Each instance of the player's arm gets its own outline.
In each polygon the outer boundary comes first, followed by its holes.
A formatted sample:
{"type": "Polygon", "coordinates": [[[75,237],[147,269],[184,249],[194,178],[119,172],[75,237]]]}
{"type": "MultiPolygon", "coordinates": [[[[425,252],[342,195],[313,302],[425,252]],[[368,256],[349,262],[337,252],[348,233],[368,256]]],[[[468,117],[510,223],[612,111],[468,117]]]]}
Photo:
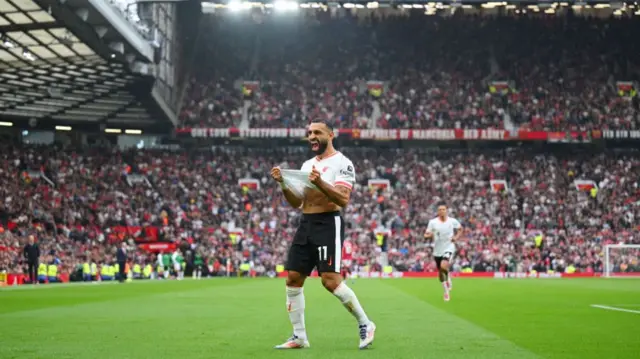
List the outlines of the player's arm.
{"type": "Polygon", "coordinates": [[[330,201],[343,208],[348,204],[356,177],[354,167],[350,160],[344,160],[336,176],[335,182],[335,186],[323,181],[320,174],[313,166],[309,179],[330,201]]]}
{"type": "Polygon", "coordinates": [[[463,228],[460,223],[456,220],[454,227],[455,233],[452,239],[450,240],[454,243],[458,241],[462,235],[463,231],[463,228]]]}
{"type": "Polygon", "coordinates": [[[284,196],[287,202],[294,208],[299,208],[302,206],[303,200],[297,196],[294,192],[285,185],[282,176],[281,171],[279,167],[274,167],[271,171],[272,178],[278,182],[282,190],[284,196]]]}
{"type": "Polygon", "coordinates": [[[434,237],[432,221],[429,221],[427,229],[425,230],[424,237],[426,239],[430,239],[434,237]]]}
{"type": "Polygon", "coordinates": [[[327,196],[330,201],[341,207],[345,207],[349,202],[352,189],[345,186],[341,184],[335,186],[331,185],[320,179],[318,183],[314,183],[323,194],[327,196]]]}
{"type": "Polygon", "coordinates": [[[302,206],[303,200],[298,197],[297,196],[292,190],[288,188],[281,182],[280,184],[282,189],[283,194],[287,202],[294,208],[299,208],[302,206]]]}

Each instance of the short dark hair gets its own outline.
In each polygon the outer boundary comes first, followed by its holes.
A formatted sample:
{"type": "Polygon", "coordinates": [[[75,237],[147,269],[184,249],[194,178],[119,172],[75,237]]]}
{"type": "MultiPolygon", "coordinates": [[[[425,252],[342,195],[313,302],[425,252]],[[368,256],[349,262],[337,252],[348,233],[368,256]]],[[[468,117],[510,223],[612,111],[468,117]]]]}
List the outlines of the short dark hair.
{"type": "Polygon", "coordinates": [[[447,202],[441,201],[437,203],[437,207],[444,206],[444,207],[448,207],[446,203],[447,202]]]}
{"type": "Polygon", "coordinates": [[[309,123],[317,123],[324,124],[332,133],[334,130],[333,125],[328,121],[323,119],[317,118],[318,119],[314,119],[309,123]]]}

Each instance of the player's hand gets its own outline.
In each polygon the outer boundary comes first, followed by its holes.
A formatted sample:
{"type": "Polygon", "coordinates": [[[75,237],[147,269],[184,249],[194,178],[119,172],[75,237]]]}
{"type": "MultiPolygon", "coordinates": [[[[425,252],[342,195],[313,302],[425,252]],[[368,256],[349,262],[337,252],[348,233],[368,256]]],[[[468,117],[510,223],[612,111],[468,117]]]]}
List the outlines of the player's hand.
{"type": "Polygon", "coordinates": [[[432,238],[433,236],[433,232],[432,232],[428,230],[426,230],[424,234],[424,238],[432,238]]]}
{"type": "Polygon", "coordinates": [[[308,178],[311,183],[316,185],[320,183],[321,179],[321,175],[319,171],[316,170],[315,166],[313,166],[312,169],[311,173],[310,173],[308,178]]]}
{"type": "Polygon", "coordinates": [[[278,182],[282,183],[283,181],[282,175],[281,171],[279,167],[273,167],[270,173],[273,179],[278,182]]]}

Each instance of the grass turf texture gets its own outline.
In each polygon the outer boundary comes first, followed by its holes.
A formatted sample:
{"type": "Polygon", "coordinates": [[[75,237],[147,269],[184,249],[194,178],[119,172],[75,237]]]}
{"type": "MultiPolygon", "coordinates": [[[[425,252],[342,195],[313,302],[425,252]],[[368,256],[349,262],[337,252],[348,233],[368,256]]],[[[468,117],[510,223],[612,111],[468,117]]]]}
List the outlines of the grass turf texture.
{"type": "Polygon", "coordinates": [[[185,358],[265,359],[284,358],[441,358],[508,359],[551,358],[593,358],[622,359],[637,358],[640,351],[640,314],[592,308],[593,303],[640,311],[640,279],[523,279],[505,280],[483,279],[455,279],[451,303],[442,302],[442,289],[436,279],[361,279],[352,285],[365,309],[378,326],[376,340],[371,349],[358,352],[357,324],[335,298],[326,292],[316,279],[308,281],[305,292],[307,329],[312,348],[300,351],[278,351],[271,348],[287,339],[291,331],[285,307],[284,280],[258,279],[216,279],[199,281],[177,281],[97,285],[42,286],[38,288],[16,287],[0,290],[0,358],[75,358],[185,358]]]}

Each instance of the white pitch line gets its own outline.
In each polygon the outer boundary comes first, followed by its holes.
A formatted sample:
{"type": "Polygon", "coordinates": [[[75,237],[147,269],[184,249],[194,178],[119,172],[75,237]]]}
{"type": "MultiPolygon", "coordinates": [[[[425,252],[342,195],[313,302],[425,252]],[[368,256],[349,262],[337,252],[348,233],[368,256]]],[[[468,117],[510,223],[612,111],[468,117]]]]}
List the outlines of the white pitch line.
{"type": "Polygon", "coordinates": [[[594,303],[591,307],[603,309],[608,310],[624,312],[639,314],[640,314],[640,312],[639,310],[635,310],[620,308],[610,306],[600,305],[595,305],[594,303]]]}

